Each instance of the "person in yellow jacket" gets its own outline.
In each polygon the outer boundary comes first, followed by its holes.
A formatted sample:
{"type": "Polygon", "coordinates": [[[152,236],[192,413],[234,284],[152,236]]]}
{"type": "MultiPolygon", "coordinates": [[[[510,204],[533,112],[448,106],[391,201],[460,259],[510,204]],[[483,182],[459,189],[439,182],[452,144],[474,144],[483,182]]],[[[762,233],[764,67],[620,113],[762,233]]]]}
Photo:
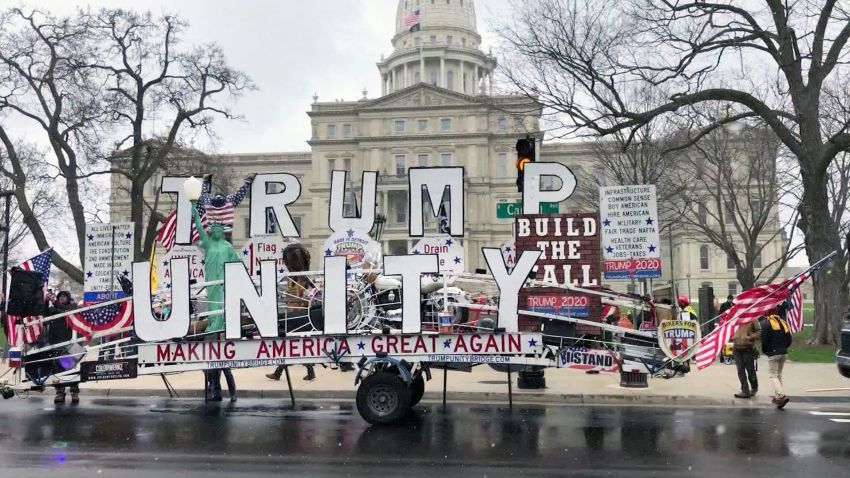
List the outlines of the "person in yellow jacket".
{"type": "Polygon", "coordinates": [[[791,333],[787,323],[781,316],[781,310],[773,310],[764,320],[761,330],[762,351],[768,356],[769,368],[769,376],[773,385],[775,393],[772,402],[777,408],[781,409],[791,400],[785,395],[782,374],[787,357],[787,352],[792,342],[791,333]]]}

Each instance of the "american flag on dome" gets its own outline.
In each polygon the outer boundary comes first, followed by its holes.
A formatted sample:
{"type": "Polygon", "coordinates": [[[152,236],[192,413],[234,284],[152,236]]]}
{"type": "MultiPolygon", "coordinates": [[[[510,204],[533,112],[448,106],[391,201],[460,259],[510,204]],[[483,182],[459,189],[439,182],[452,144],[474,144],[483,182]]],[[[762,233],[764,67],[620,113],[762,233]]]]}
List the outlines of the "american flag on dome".
{"type": "MultiPolygon", "coordinates": [[[[35,342],[43,333],[43,326],[42,322],[43,316],[39,315],[34,316],[22,317],[14,315],[7,315],[7,329],[9,336],[9,344],[12,346],[22,346],[21,338],[27,345],[35,342]],[[14,325],[17,321],[24,324],[22,337],[18,335],[18,330],[14,325]]],[[[42,285],[46,286],[49,280],[50,269],[52,262],[52,249],[49,249],[18,265],[21,269],[29,271],[35,271],[41,274],[42,281],[42,285]]],[[[7,280],[7,284],[11,284],[11,280],[7,280]]],[[[5,295],[8,297],[8,290],[5,295]]],[[[11,278],[10,273],[7,277],[11,278]]]]}
{"type": "MultiPolygon", "coordinates": [[[[68,322],[72,329],[89,340],[94,333],[116,329],[116,330],[130,326],[133,322],[133,309],[131,301],[127,300],[119,303],[111,304],[80,312],[75,313],[68,317],[68,322]]],[[[83,303],[83,307],[93,305],[83,303]]]]}
{"type": "Polygon", "coordinates": [[[406,14],[403,19],[404,25],[411,32],[415,32],[420,30],[420,25],[421,19],[420,10],[416,9],[406,14]]]}

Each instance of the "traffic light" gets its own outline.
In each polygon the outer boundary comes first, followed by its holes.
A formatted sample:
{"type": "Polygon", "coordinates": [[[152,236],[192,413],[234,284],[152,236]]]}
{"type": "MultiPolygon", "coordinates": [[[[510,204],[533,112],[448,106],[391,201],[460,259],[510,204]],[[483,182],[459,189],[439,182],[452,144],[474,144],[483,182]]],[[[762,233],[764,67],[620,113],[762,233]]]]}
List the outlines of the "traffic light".
{"type": "Polygon", "coordinates": [[[530,137],[526,137],[526,138],[518,140],[516,144],[517,158],[516,166],[517,172],[517,179],[516,183],[518,192],[523,192],[524,174],[524,168],[526,163],[535,161],[535,140],[530,137]]]}

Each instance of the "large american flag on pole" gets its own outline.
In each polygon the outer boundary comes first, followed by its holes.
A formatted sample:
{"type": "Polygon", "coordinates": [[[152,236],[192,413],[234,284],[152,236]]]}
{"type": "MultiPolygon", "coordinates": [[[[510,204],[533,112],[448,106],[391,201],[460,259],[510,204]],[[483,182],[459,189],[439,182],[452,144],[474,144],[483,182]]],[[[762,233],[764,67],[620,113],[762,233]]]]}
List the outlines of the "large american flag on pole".
{"type": "MultiPolygon", "coordinates": [[[[9,343],[11,346],[20,347],[23,342],[30,344],[35,342],[43,333],[42,315],[23,317],[9,314],[7,317],[7,329],[9,336],[9,343]],[[15,326],[16,322],[23,323],[23,329],[22,337],[19,335],[18,330],[15,326]]],[[[41,274],[42,284],[45,288],[49,280],[49,276],[52,259],[52,249],[49,249],[18,265],[21,269],[29,271],[35,271],[41,274]]],[[[6,297],[8,297],[8,291],[6,291],[6,297]]],[[[11,274],[7,276],[11,279],[11,274]]],[[[11,285],[11,280],[7,281],[11,285]]]]}
{"type": "MultiPolygon", "coordinates": [[[[831,255],[819,261],[801,274],[777,283],[758,286],[744,291],[736,297],[733,306],[722,314],[719,326],[699,342],[695,358],[699,369],[706,368],[715,362],[722,348],[732,337],[737,329],[750,323],[765,315],[782,303],[788,301],[794,301],[794,295],[799,293],[799,286],[807,279],[833,255],[831,255]]],[[[800,310],[799,325],[802,329],[802,311],[800,310]]],[[[801,309],[801,299],[798,303],[801,309]]]]}

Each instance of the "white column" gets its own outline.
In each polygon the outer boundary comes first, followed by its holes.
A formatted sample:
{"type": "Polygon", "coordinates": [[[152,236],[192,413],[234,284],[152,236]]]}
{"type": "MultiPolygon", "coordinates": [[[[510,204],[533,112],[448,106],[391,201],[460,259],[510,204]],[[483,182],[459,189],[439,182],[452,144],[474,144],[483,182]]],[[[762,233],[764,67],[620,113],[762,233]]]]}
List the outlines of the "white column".
{"type": "Polygon", "coordinates": [[[405,62],[403,69],[403,82],[402,87],[404,88],[410,86],[411,84],[408,68],[408,64],[406,63],[405,62]]]}
{"type": "Polygon", "coordinates": [[[394,92],[398,90],[398,70],[399,69],[395,68],[392,71],[392,92],[394,92]]]}
{"type": "Polygon", "coordinates": [[[440,77],[437,85],[443,88],[446,88],[446,78],[445,61],[445,57],[441,57],[440,60],[440,77]]]}
{"type": "Polygon", "coordinates": [[[422,49],[420,47],[420,81],[423,82],[427,83],[428,81],[426,74],[425,65],[424,53],[422,49]]]}
{"type": "Polygon", "coordinates": [[[472,85],[472,94],[475,95],[479,94],[478,87],[479,89],[479,67],[476,63],[475,68],[474,75],[472,85]]]}
{"type": "Polygon", "coordinates": [[[460,59],[460,79],[459,77],[460,85],[460,91],[465,94],[467,93],[466,88],[465,74],[464,61],[460,59]]]}
{"type": "Polygon", "coordinates": [[[382,96],[386,95],[387,93],[387,83],[388,79],[386,74],[382,74],[381,76],[382,80],[382,96]]]}

